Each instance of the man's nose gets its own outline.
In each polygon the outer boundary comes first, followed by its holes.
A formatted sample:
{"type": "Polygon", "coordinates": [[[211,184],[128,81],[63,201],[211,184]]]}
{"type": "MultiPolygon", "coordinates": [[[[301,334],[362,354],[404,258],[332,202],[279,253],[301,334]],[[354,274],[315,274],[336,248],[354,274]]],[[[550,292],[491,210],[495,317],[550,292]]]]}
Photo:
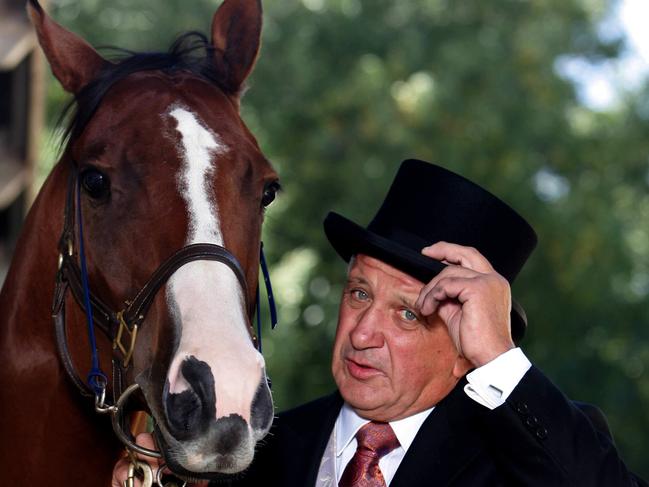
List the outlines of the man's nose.
{"type": "Polygon", "coordinates": [[[353,347],[357,349],[376,348],[381,348],[384,342],[383,327],[387,320],[386,313],[373,304],[362,312],[358,317],[357,321],[350,334],[350,340],[353,347]]]}

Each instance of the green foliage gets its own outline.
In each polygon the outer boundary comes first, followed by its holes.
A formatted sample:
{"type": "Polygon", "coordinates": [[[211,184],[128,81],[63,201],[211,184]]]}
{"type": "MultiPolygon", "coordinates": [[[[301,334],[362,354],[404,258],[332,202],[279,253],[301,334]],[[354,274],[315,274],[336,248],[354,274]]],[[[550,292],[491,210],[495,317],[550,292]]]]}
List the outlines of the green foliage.
{"type": "MultiPolygon", "coordinates": [[[[557,75],[554,65],[560,56],[578,56],[594,60],[618,57],[620,41],[604,43],[596,36],[596,23],[610,6],[603,0],[407,0],[266,0],[264,46],[242,113],[281,175],[285,192],[268,213],[264,236],[280,309],[279,329],[265,333],[264,345],[278,406],[284,409],[332,389],[328,359],[336,325],[337,307],[345,266],[328,246],[320,222],[331,208],[364,225],[372,218],[402,158],[416,157],[438,162],[491,189],[527,217],[540,235],[539,247],[514,287],[514,294],[526,309],[531,326],[523,346],[530,357],[571,397],[596,403],[606,412],[623,455],[637,472],[649,477],[644,451],[649,451],[649,277],[649,88],[629,98],[615,113],[595,113],[579,105],[572,85],[557,75]]],[[[81,0],[57,3],[56,18],[94,43],[141,49],[165,47],[183,29],[208,30],[214,2],[205,0],[126,1],[81,0]]],[[[422,208],[422,214],[435,219],[435,208],[422,208]]]]}

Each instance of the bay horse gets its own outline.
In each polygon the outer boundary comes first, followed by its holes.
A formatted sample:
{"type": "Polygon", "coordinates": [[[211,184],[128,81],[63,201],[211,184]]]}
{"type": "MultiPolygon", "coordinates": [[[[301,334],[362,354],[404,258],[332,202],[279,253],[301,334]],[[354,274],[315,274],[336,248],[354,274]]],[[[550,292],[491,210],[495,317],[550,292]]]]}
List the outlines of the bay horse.
{"type": "Polygon", "coordinates": [[[256,443],[268,433],[274,413],[262,355],[255,347],[250,321],[255,305],[260,253],[260,234],[265,209],[279,188],[277,175],[238,114],[242,88],[255,63],[260,46],[261,0],[225,0],[213,15],[210,39],[197,34],[183,36],[166,53],[135,53],[115,62],[105,59],[84,40],[54,22],[35,0],[29,0],[28,8],[37,36],[55,77],[74,98],[75,108],[61,157],[44,184],[27,217],[0,296],[0,433],[1,439],[0,476],[7,485],[107,486],[120,448],[107,418],[94,413],[110,409],[110,396],[117,400],[125,387],[136,383],[135,398],[153,416],[157,444],[168,466],[182,478],[211,479],[241,472],[251,463],[256,443]]]}

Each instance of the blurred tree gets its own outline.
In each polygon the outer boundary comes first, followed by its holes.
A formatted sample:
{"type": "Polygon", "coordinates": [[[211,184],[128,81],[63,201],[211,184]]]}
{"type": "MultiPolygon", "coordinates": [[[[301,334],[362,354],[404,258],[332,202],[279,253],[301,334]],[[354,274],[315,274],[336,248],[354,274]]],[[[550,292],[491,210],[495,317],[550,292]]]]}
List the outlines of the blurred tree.
{"type": "MultiPolygon", "coordinates": [[[[243,107],[243,115],[283,178],[284,193],[268,213],[264,235],[280,311],[280,327],[264,336],[265,353],[274,384],[276,403],[281,410],[332,390],[329,360],[345,266],[327,244],[320,225],[328,209],[335,209],[363,225],[372,218],[402,158],[415,157],[438,162],[494,191],[529,219],[541,237],[539,247],[513,289],[527,311],[530,325],[524,347],[529,356],[571,397],[597,403],[608,416],[620,448],[635,471],[649,478],[649,467],[643,454],[649,449],[649,317],[649,88],[629,97],[620,108],[608,113],[594,112],[579,104],[572,85],[556,73],[559,58],[572,55],[594,61],[620,56],[622,41],[601,41],[596,26],[611,6],[605,0],[408,0],[275,0],[265,2],[264,48],[243,107]]],[[[54,4],[57,19],[98,45],[107,44],[136,49],[161,49],[182,29],[209,30],[213,0],[177,0],[151,1],[60,0],[54,4]]],[[[423,209],[434,219],[435,208],[423,209]]]]}

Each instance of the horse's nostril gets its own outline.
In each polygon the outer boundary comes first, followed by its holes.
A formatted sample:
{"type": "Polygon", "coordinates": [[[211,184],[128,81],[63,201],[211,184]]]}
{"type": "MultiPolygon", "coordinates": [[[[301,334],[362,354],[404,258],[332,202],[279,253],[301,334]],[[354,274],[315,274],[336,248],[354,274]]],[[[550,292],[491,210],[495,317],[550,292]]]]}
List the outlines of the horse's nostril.
{"type": "Polygon", "coordinates": [[[190,388],[176,393],[170,392],[168,381],[165,387],[163,402],[171,433],[179,440],[188,439],[201,433],[216,415],[216,402],[214,380],[210,366],[192,356],[182,362],[181,371],[182,375],[190,388]]]}
{"type": "Polygon", "coordinates": [[[269,387],[269,379],[262,378],[251,406],[251,425],[255,430],[262,431],[267,430],[271,425],[273,417],[273,406],[272,399],[269,387]]]}
{"type": "Polygon", "coordinates": [[[204,406],[212,409],[208,412],[211,418],[215,416],[215,406],[216,402],[215,391],[214,378],[212,374],[210,366],[205,362],[199,360],[193,356],[189,356],[183,363],[181,369],[182,374],[204,406]]]}
{"type": "Polygon", "coordinates": [[[178,439],[182,440],[191,437],[193,432],[200,426],[201,420],[201,404],[197,396],[190,390],[186,390],[178,394],[169,394],[166,401],[166,409],[169,426],[173,435],[178,439]]]}

